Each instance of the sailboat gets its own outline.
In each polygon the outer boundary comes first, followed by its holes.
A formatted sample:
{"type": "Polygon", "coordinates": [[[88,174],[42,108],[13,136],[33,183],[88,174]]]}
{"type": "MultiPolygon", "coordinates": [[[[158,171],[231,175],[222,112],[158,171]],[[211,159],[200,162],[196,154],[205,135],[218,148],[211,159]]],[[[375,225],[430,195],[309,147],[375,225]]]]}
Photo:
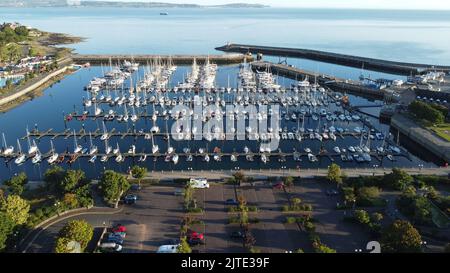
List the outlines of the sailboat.
{"type": "Polygon", "coordinates": [[[102,112],[101,108],[97,107],[97,103],[94,103],[94,112],[95,116],[99,116],[102,112]]]}
{"type": "Polygon", "coordinates": [[[172,157],[172,160],[174,164],[177,164],[179,159],[179,158],[178,154],[174,154],[172,157]]]}
{"type": "Polygon", "coordinates": [[[104,120],[102,123],[103,129],[103,133],[101,137],[101,140],[104,141],[108,139],[109,137],[109,136],[104,120]]]}
{"type": "Polygon", "coordinates": [[[91,155],[91,156],[97,153],[98,149],[97,146],[93,145],[91,133],[89,133],[90,143],[89,155],[91,155]]]}
{"type": "Polygon", "coordinates": [[[167,120],[166,121],[166,130],[167,134],[168,144],[167,154],[172,154],[174,152],[174,148],[170,145],[170,136],[168,131],[168,127],[167,120]]]}
{"type": "Polygon", "coordinates": [[[123,121],[127,122],[129,118],[129,117],[126,105],[124,105],[124,112],[123,121]]]}
{"type": "Polygon", "coordinates": [[[152,132],[151,136],[152,144],[152,153],[155,154],[159,151],[159,146],[157,145],[155,145],[154,140],[154,136],[152,132]]]}
{"type": "Polygon", "coordinates": [[[137,115],[136,114],[134,106],[132,106],[132,113],[131,120],[132,122],[136,122],[138,119],[137,115]]]}
{"type": "Polygon", "coordinates": [[[3,143],[3,154],[6,156],[11,155],[14,151],[14,146],[7,146],[5,135],[6,134],[2,133],[3,143]]]}
{"type": "Polygon", "coordinates": [[[26,129],[27,135],[27,140],[29,149],[28,150],[28,154],[31,155],[35,154],[37,152],[38,148],[34,140],[32,144],[30,142],[30,136],[29,138],[30,132],[29,134],[28,128],[26,129]]]}
{"type": "Polygon", "coordinates": [[[32,162],[33,164],[37,164],[41,162],[42,158],[42,156],[38,148],[37,150],[33,158],[32,157],[32,162]]]}
{"type": "Polygon", "coordinates": [[[17,138],[17,147],[19,155],[18,156],[15,160],[15,164],[18,165],[19,165],[23,164],[26,160],[26,156],[22,151],[22,149],[19,141],[17,138]]]}
{"type": "Polygon", "coordinates": [[[55,148],[54,147],[52,139],[50,142],[51,144],[51,155],[47,160],[48,164],[52,164],[55,163],[58,158],[59,154],[55,152],[55,148]]]}
{"type": "Polygon", "coordinates": [[[76,154],[81,153],[83,149],[81,145],[78,145],[77,140],[76,134],[74,129],[73,133],[74,137],[74,154],[76,154]]]}

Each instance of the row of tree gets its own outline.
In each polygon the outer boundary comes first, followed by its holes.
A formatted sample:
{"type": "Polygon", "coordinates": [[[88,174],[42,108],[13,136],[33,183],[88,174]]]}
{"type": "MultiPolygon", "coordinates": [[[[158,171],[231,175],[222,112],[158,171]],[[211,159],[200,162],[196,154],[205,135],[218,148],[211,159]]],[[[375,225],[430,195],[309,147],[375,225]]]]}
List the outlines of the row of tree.
{"type": "Polygon", "coordinates": [[[416,100],[411,103],[408,108],[411,113],[418,118],[421,119],[431,122],[436,124],[443,123],[447,114],[442,111],[443,110],[437,107],[439,106],[432,104],[430,104],[416,100]]]}

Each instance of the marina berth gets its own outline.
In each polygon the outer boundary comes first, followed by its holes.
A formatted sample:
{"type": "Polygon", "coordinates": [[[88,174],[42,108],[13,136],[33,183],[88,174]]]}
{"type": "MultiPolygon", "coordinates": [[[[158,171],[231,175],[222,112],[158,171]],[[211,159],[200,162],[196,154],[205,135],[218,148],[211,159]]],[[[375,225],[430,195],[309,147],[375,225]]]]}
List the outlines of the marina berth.
{"type": "Polygon", "coordinates": [[[17,149],[7,145],[4,137],[1,157],[21,165],[31,158],[32,164],[41,164],[44,158],[47,164],[73,164],[79,160],[94,164],[107,164],[111,160],[117,164],[123,164],[131,160],[143,163],[156,162],[171,166],[198,163],[198,167],[244,162],[270,167],[276,164],[294,162],[305,164],[320,164],[325,160],[347,162],[368,163],[374,160],[381,162],[385,158],[390,161],[407,156],[403,151],[395,152],[398,146],[374,127],[360,114],[347,107],[343,96],[319,85],[316,80],[306,77],[284,85],[280,83],[280,78],[272,74],[269,66],[255,71],[246,61],[239,66],[235,75],[225,75],[225,86],[217,84],[218,66],[206,58],[200,65],[195,58],[189,67],[184,68],[183,80],[175,83],[172,79],[178,70],[172,59],[155,58],[143,64],[131,59],[114,62],[110,60],[109,65],[101,66],[101,75],[95,75],[86,86],[85,93],[80,99],[83,111],[74,111],[64,115],[65,130],[59,132],[52,129],[41,131],[36,128],[30,131],[26,128],[26,134],[22,139],[28,141],[28,154],[22,153],[19,139],[17,149]],[[51,150],[43,155],[39,147],[49,139],[51,150]],[[57,147],[68,147],[71,138],[73,142],[73,149],[59,150],[57,147]],[[268,144],[275,141],[279,147],[271,148],[268,144]],[[236,127],[240,123],[246,124],[241,130],[236,127]],[[96,124],[85,129],[85,123],[96,124]],[[265,129],[258,127],[267,122],[265,129]],[[229,83],[234,78],[235,86],[229,83]],[[74,129],[82,123],[82,128],[74,129]],[[53,141],[59,143],[56,148],[53,141]]]}

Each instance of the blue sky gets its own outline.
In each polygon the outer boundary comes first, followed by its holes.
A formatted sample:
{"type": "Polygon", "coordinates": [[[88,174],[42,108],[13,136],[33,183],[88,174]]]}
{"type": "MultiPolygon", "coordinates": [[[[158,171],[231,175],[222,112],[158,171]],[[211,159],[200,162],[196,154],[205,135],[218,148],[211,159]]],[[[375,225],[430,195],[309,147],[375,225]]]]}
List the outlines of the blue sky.
{"type": "MultiPolygon", "coordinates": [[[[244,3],[258,3],[265,4],[276,7],[310,7],[333,8],[348,8],[393,9],[430,9],[434,10],[445,9],[450,9],[450,1],[446,0],[382,0],[308,0],[152,0],[151,2],[185,3],[190,3],[206,5],[233,3],[241,2],[244,3]]],[[[111,0],[109,1],[144,2],[149,2],[149,0],[111,0]]]]}

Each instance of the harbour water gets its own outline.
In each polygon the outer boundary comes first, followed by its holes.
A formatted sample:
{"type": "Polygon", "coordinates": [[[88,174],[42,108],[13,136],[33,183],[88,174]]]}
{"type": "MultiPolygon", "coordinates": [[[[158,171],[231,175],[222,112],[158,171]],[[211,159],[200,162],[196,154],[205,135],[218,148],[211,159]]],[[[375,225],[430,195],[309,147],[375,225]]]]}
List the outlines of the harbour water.
{"type": "MultiPolygon", "coordinates": [[[[279,148],[282,152],[291,154],[286,161],[280,161],[280,157],[273,155],[266,164],[259,159],[259,141],[253,141],[181,141],[170,141],[178,154],[187,146],[194,153],[203,148],[212,154],[215,147],[221,148],[222,153],[243,153],[244,147],[248,146],[255,155],[255,160],[249,163],[244,156],[240,156],[238,162],[231,162],[229,155],[217,162],[211,158],[210,162],[205,162],[201,156],[194,157],[193,162],[186,162],[185,157],[180,157],[179,163],[175,165],[171,162],[165,162],[164,155],[168,147],[167,141],[160,136],[154,138],[162,154],[156,161],[150,156],[145,162],[138,162],[139,157],[127,157],[124,162],[117,164],[112,157],[104,164],[99,159],[94,163],[88,163],[89,157],[79,158],[70,168],[84,169],[89,177],[97,177],[104,168],[125,171],[134,164],[144,165],[150,170],[186,170],[190,169],[203,170],[213,169],[217,170],[287,168],[313,168],[326,167],[332,162],[330,157],[319,157],[319,162],[310,162],[303,149],[310,148],[313,154],[319,155],[321,148],[333,154],[333,147],[347,148],[351,146],[359,146],[361,142],[366,143],[366,139],[361,140],[358,136],[338,137],[336,141],[323,141],[304,139],[300,142],[296,140],[281,140],[279,148]],[[300,161],[291,160],[294,148],[303,155],[300,161]]],[[[7,143],[15,146],[17,138],[25,137],[27,126],[30,131],[37,128],[40,132],[51,129],[55,132],[62,132],[68,129],[78,131],[83,128],[92,132],[98,129],[102,131],[102,118],[81,121],[74,119],[65,123],[64,118],[69,113],[76,111],[81,114],[85,109],[81,99],[87,97],[87,92],[82,89],[93,77],[101,76],[106,68],[92,67],[88,69],[82,69],[47,89],[42,96],[15,108],[0,116],[1,131],[7,133],[7,143]]],[[[412,155],[410,157],[396,156],[394,163],[385,157],[380,163],[374,156],[371,162],[362,163],[350,162],[342,162],[339,156],[332,157],[336,162],[345,167],[379,167],[405,166],[416,167],[420,164],[427,166],[434,166],[434,162],[426,162],[412,155]]],[[[45,159],[39,164],[34,164],[30,160],[18,167],[12,160],[7,164],[0,164],[1,180],[18,172],[24,171],[33,179],[41,179],[48,165],[45,159]]],[[[115,148],[118,144],[123,154],[133,145],[136,145],[136,153],[151,153],[152,142],[141,137],[128,136],[124,138],[117,136],[110,138],[109,145],[115,148]]],[[[115,129],[117,133],[132,130],[148,132],[152,126],[152,120],[140,118],[136,123],[111,121],[106,122],[107,131],[115,129]]],[[[236,86],[239,66],[219,66],[216,79],[217,86],[236,86]]],[[[74,147],[73,136],[67,138],[59,137],[53,140],[55,150],[60,153],[67,151],[72,152],[74,147]]],[[[190,67],[178,67],[171,79],[170,86],[175,86],[190,71],[190,67]]],[[[328,127],[333,124],[322,117],[320,123],[308,116],[303,124],[304,128],[316,129],[328,123],[328,127]]],[[[41,152],[46,153],[51,149],[50,136],[35,140],[41,152]]],[[[334,126],[348,128],[350,133],[357,127],[363,127],[361,122],[335,121],[334,126]]],[[[374,105],[382,103],[350,95],[350,102],[355,105],[374,105]]],[[[283,117],[280,127],[290,130],[302,127],[302,122],[286,121],[283,117]]],[[[376,129],[388,135],[389,127],[374,119],[370,119],[376,129]]],[[[123,113],[123,107],[115,106],[111,108],[108,104],[100,104],[105,113],[110,109],[123,113]]],[[[99,138],[92,140],[101,153],[104,149],[104,143],[99,138]]],[[[278,83],[285,86],[290,86],[295,82],[289,79],[278,78],[278,83]]],[[[85,148],[89,148],[89,139],[88,135],[77,142],[85,148]]],[[[164,119],[159,118],[157,123],[163,133],[167,132],[164,119]]],[[[136,108],[137,113],[145,111],[152,113],[152,105],[136,108]]],[[[370,141],[372,149],[381,145],[383,141],[375,139],[370,141]]],[[[326,111],[343,110],[338,107],[330,104],[326,111]]],[[[22,139],[21,144],[24,151],[28,149],[26,138],[22,139]]],[[[364,111],[376,113],[376,108],[368,108],[364,111]]],[[[169,120],[167,128],[171,128],[173,120],[169,120]]],[[[93,107],[87,108],[92,113],[93,107]]],[[[62,167],[69,167],[65,162],[62,167]]],[[[140,77],[144,76],[141,69],[140,77]]],[[[135,83],[138,77],[134,75],[135,83]]]]}

